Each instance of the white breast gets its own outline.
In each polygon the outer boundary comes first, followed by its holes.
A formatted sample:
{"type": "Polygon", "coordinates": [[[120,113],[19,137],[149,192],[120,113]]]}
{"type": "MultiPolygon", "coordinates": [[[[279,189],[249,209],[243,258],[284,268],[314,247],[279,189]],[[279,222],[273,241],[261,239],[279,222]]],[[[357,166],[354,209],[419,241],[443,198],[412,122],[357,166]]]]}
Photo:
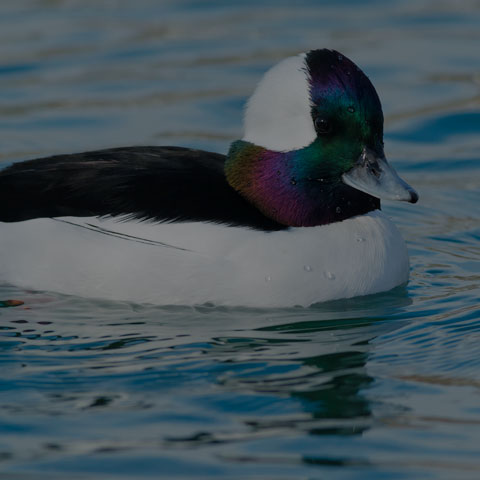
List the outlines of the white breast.
{"type": "Polygon", "coordinates": [[[221,305],[237,305],[262,307],[307,306],[317,302],[385,291],[407,281],[409,268],[406,247],[397,228],[381,212],[377,211],[328,226],[303,228],[270,233],[203,223],[154,224],[85,218],[39,219],[0,225],[0,277],[2,281],[25,288],[143,303],[192,305],[210,302],[221,305]]]}

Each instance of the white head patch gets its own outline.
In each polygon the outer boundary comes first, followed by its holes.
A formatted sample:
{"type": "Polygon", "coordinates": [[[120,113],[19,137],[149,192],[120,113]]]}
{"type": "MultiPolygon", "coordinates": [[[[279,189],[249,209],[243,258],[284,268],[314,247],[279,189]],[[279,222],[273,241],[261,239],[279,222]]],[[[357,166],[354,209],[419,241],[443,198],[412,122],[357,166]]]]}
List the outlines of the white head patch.
{"type": "Polygon", "coordinates": [[[305,62],[306,54],[301,54],[296,56],[285,59],[266,72],[247,104],[244,121],[245,127],[245,132],[243,140],[274,151],[287,151],[296,150],[310,145],[317,137],[311,115],[310,88],[307,67],[305,62]]]}

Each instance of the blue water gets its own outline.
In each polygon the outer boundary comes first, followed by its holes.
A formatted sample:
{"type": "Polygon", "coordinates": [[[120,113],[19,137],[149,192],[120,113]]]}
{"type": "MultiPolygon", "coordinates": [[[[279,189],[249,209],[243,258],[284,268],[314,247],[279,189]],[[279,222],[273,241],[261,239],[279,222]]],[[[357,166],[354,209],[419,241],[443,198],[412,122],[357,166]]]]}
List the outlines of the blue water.
{"type": "Polygon", "coordinates": [[[418,205],[388,204],[384,206],[406,238],[411,257],[411,279],[408,286],[384,294],[324,304],[308,309],[260,310],[215,308],[172,308],[88,300],[0,285],[0,299],[21,299],[25,305],[0,310],[0,477],[20,480],[59,479],[219,478],[224,479],[480,479],[480,162],[480,5],[477,1],[439,2],[432,0],[382,1],[269,1],[19,0],[0,4],[0,161],[5,163],[32,157],[122,145],[161,144],[192,146],[223,152],[241,135],[242,105],[263,72],[280,58],[312,48],[333,47],[348,55],[368,73],[382,98],[386,121],[386,149],[389,159],[421,195],[418,205]]]}

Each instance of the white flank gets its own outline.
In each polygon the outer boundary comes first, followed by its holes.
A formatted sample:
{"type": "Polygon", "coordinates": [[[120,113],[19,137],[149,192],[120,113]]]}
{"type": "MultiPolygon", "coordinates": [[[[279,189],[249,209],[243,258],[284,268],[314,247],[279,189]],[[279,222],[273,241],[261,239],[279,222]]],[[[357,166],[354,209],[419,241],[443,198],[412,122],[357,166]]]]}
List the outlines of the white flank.
{"type": "Polygon", "coordinates": [[[192,305],[210,302],[220,305],[236,305],[262,307],[308,306],[316,302],[386,291],[407,281],[409,268],[406,248],[398,229],[380,211],[325,226],[293,229],[286,231],[269,233],[204,223],[154,224],[85,218],[37,219],[16,223],[0,223],[0,279],[19,287],[77,295],[143,303],[192,305]]]}
{"type": "Polygon", "coordinates": [[[310,112],[310,90],[305,61],[305,53],[297,56],[287,58],[270,69],[261,80],[247,104],[244,121],[245,129],[244,140],[274,151],[289,151],[299,149],[309,145],[315,140],[316,134],[310,112]]]}

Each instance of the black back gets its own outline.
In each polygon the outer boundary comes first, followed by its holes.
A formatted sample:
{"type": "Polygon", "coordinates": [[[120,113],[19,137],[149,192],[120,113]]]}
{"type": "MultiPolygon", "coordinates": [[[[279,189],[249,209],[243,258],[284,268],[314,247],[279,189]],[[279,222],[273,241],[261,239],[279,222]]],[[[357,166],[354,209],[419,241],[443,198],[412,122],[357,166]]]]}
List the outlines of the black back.
{"type": "Polygon", "coordinates": [[[224,170],[225,155],[178,147],[125,147],[75,154],[55,156],[16,163],[0,172],[0,222],[15,222],[36,218],[70,216],[120,216],[157,222],[203,221],[270,231],[282,230],[288,228],[266,217],[231,188],[225,179],[224,170]]]}

